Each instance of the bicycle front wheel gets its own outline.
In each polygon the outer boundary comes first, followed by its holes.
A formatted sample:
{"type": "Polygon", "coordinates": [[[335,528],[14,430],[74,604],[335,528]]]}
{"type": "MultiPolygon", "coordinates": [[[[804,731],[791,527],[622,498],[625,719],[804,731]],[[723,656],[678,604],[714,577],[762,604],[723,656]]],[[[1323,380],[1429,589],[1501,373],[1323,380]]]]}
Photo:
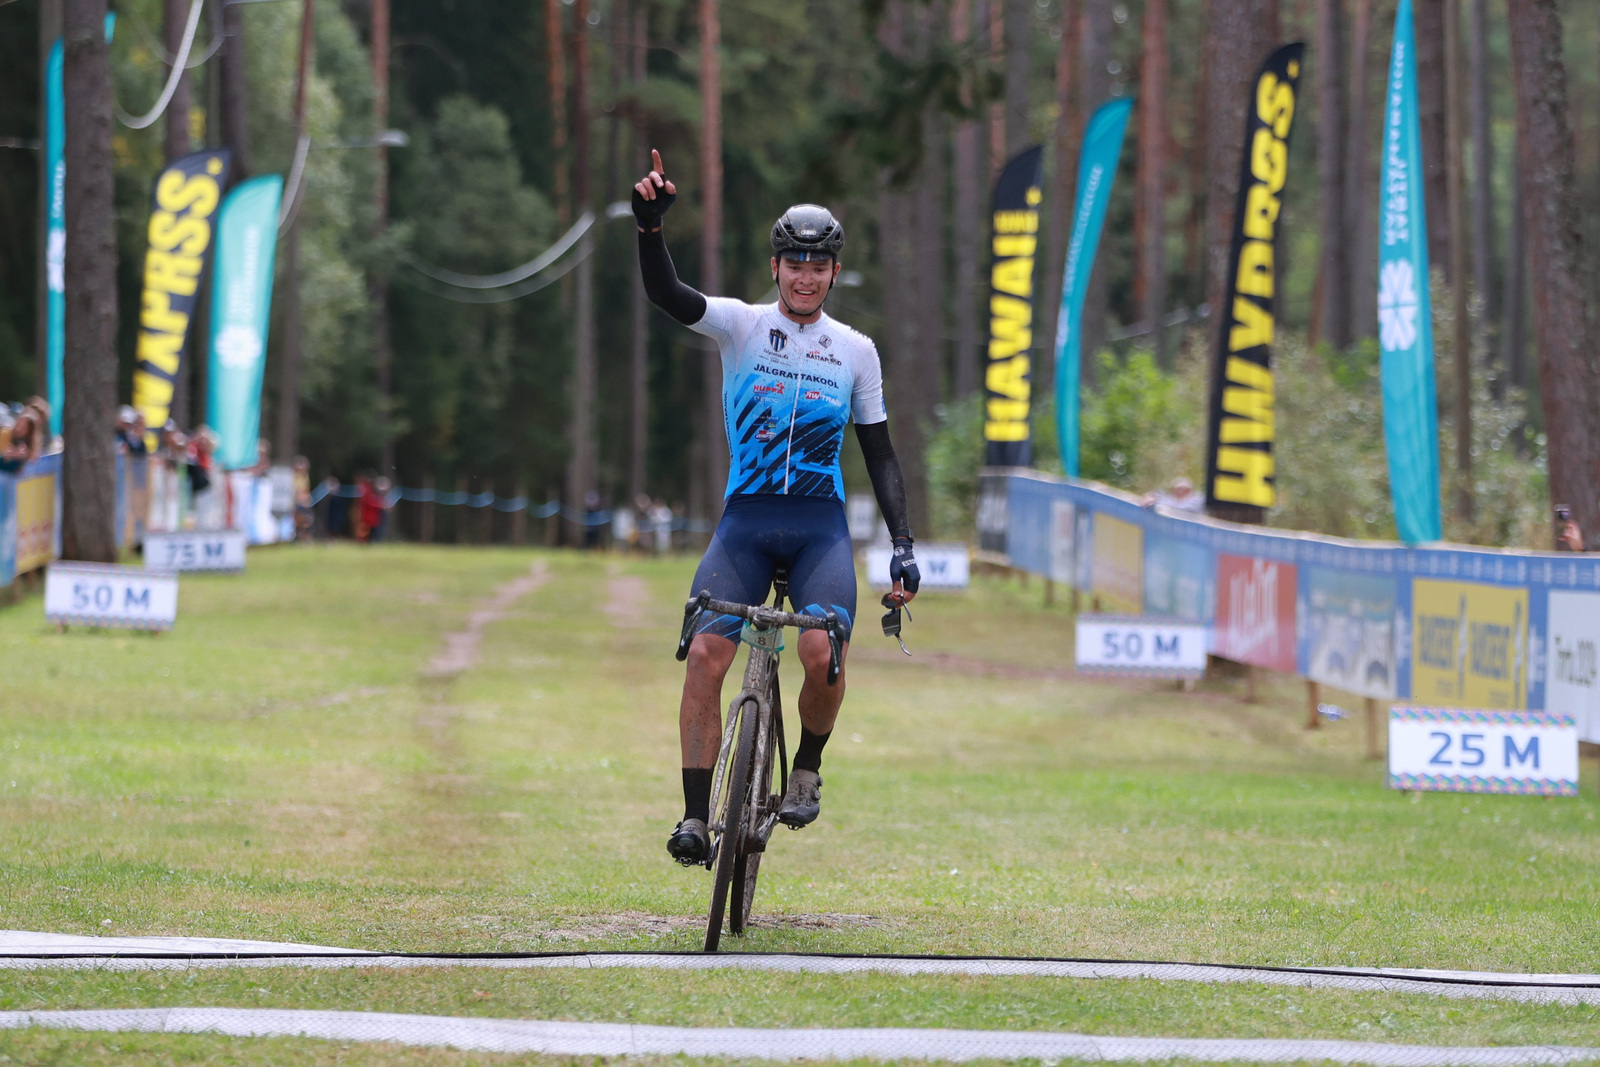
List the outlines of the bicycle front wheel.
{"type": "MultiPolygon", "coordinates": [[[[704,951],[717,951],[736,869],[743,866],[750,808],[749,799],[760,714],[758,702],[753,698],[742,701],[737,710],[740,719],[737,740],[723,784],[724,807],[721,822],[723,828],[719,840],[712,897],[707,923],[704,951]]],[[[733,906],[743,909],[743,884],[733,906]]]]}

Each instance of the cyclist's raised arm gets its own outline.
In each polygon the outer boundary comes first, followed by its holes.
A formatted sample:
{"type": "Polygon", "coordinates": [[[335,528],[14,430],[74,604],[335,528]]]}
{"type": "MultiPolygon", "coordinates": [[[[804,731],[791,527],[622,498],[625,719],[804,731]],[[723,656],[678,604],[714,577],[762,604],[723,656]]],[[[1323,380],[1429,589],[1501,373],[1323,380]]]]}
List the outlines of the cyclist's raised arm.
{"type": "Polygon", "coordinates": [[[676,184],[666,179],[659,152],[652,149],[653,169],[633,188],[632,207],[639,229],[638,245],[641,271],[647,296],[651,301],[684,325],[694,325],[704,317],[707,308],[705,296],[679,280],[667,249],[662,230],[662,219],[676,198],[676,184]]]}

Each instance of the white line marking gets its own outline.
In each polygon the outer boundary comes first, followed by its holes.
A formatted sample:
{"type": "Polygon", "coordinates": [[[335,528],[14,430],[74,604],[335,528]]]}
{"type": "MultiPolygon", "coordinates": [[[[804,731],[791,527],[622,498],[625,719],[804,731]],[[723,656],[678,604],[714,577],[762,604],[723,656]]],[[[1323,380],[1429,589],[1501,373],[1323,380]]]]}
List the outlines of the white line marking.
{"type": "Polygon", "coordinates": [[[601,953],[518,958],[423,956],[402,956],[328,947],[212,938],[99,938],[0,930],[0,970],[176,971],[225,968],[384,969],[465,968],[505,970],[628,969],[687,971],[732,970],[817,974],[961,975],[965,976],[1178,981],[1218,984],[1248,984],[1390,993],[1420,993],[1455,999],[1491,999],[1535,1003],[1600,1006],[1600,976],[1479,972],[1388,968],[1269,969],[1182,963],[1005,959],[846,957],[743,953],[717,955],[601,953]],[[240,959],[233,954],[270,954],[270,958],[240,959]],[[151,958],[153,953],[166,953],[178,958],[151,958]],[[195,953],[211,953],[213,958],[192,958],[195,953]]]}
{"type": "Polygon", "coordinates": [[[909,1059],[955,1061],[1001,1059],[1151,1061],[1170,1060],[1274,1062],[1305,1060],[1393,1067],[1501,1067],[1529,1064],[1562,1064],[1600,1058],[1600,1049],[1552,1046],[1498,1047],[1440,1047],[1325,1040],[1107,1037],[1064,1033],[913,1029],[763,1029],[666,1027],[623,1024],[460,1018],[379,1013],[229,1008],[159,1008],[0,1013],[0,1029],[39,1028],[82,1031],[211,1034],[241,1037],[304,1037],[346,1041],[380,1041],[491,1052],[587,1056],[673,1055],[775,1059],[909,1059]]]}

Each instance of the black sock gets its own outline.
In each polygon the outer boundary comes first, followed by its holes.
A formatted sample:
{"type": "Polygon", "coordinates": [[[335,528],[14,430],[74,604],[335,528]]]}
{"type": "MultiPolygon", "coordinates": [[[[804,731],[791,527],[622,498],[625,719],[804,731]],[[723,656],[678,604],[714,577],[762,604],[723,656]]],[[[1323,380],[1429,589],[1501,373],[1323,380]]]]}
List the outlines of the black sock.
{"type": "Polygon", "coordinates": [[[697,819],[709,823],[709,807],[713,776],[713,768],[682,768],[682,774],[685,809],[684,820],[697,819]]]}
{"type": "Polygon", "coordinates": [[[794,770],[807,770],[815,773],[819,771],[823,748],[831,735],[831,731],[820,735],[811,732],[802,725],[802,734],[800,743],[795,753],[793,765],[794,770]]]}

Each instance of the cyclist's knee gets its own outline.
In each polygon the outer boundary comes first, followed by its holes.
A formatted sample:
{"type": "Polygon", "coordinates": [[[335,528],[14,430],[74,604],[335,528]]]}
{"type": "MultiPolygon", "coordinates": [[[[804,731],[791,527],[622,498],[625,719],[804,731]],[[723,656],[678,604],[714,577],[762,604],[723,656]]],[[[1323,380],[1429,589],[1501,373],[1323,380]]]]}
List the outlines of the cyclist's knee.
{"type": "Polygon", "coordinates": [[[688,670],[691,677],[699,677],[718,682],[725,676],[735,657],[738,644],[715,634],[702,633],[696,636],[691,643],[687,660],[688,670]]]}
{"type": "MultiPolygon", "coordinates": [[[[827,635],[820,631],[805,631],[798,640],[798,656],[807,675],[825,676],[830,662],[830,649],[827,635]]],[[[847,642],[842,652],[848,648],[847,642]]]]}

